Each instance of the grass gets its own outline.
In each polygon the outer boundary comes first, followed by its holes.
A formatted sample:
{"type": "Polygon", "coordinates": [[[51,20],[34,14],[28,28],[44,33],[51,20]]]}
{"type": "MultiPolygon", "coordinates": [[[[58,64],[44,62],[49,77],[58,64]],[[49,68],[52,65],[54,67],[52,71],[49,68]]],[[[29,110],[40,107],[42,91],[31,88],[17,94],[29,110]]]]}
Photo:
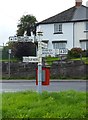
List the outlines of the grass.
{"type": "MultiPolygon", "coordinates": [[[[82,61],[86,64],[88,64],[88,57],[83,57],[82,56],[82,61]]],[[[77,60],[81,60],[80,58],[74,58],[70,60],[75,60],[73,61],[77,60]]]]}
{"type": "MultiPolygon", "coordinates": [[[[0,59],[0,62],[9,62],[9,59],[0,59]]],[[[10,59],[11,62],[18,62],[20,60],[18,60],[14,58],[15,59],[10,59]]]]}
{"type": "Polygon", "coordinates": [[[67,91],[61,92],[54,92],[50,93],[48,92],[44,92],[41,94],[35,93],[37,92],[28,91],[26,92],[8,93],[3,93],[2,96],[2,115],[3,119],[6,118],[77,118],[77,120],[81,118],[86,118],[86,92],[67,91]]]}
{"type": "MultiPolygon", "coordinates": [[[[46,57],[45,59],[46,63],[49,63],[47,64],[52,65],[53,62],[61,59],[60,57],[46,57]]],[[[82,57],[82,61],[86,64],[88,64],[88,57],[82,57]]],[[[77,60],[81,61],[81,58],[74,58],[70,59],[76,61],[77,60]]]]}
{"type": "Polygon", "coordinates": [[[47,64],[52,65],[53,62],[60,59],[61,58],[55,57],[46,57],[45,59],[46,63],[49,63],[47,64]]]}
{"type": "Polygon", "coordinates": [[[2,94],[0,94],[0,120],[1,120],[2,116],[2,94]]]}
{"type": "MultiPolygon", "coordinates": [[[[61,59],[60,57],[47,57],[46,56],[45,61],[48,65],[52,65],[53,62],[61,59]]],[[[88,64],[88,57],[82,57],[82,60],[85,64],[88,64]]],[[[10,60],[11,62],[15,62],[20,61],[18,59],[14,58],[10,60]]],[[[8,62],[10,61],[7,59],[0,59],[1,62],[8,62]]],[[[75,61],[76,60],[81,60],[80,58],[74,58],[70,59],[75,61]]]]}

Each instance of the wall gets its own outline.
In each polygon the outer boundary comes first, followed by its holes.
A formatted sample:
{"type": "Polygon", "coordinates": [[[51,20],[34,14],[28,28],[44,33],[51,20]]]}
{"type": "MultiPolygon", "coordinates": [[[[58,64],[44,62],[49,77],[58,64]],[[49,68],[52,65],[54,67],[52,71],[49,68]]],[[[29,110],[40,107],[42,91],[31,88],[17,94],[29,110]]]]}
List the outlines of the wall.
{"type": "Polygon", "coordinates": [[[80,40],[85,40],[86,38],[86,32],[83,32],[87,29],[85,29],[86,25],[85,27],[85,22],[76,22],[74,25],[74,47],[81,47],[80,44],[80,40]]]}
{"type": "MultiPolygon", "coordinates": [[[[88,78],[87,73],[88,75],[88,65],[86,65],[80,61],[61,61],[63,62],[59,61],[55,61],[50,68],[50,77],[53,78],[59,78],[57,79],[62,78],[86,78],[86,75],[88,78]]],[[[11,63],[11,78],[17,78],[21,79],[24,78],[31,79],[31,78],[35,79],[36,77],[36,72],[37,64],[33,63],[11,63]]],[[[8,77],[8,63],[4,63],[3,61],[2,66],[2,74],[3,78],[8,77]]]]}
{"type": "Polygon", "coordinates": [[[49,40],[49,45],[48,46],[51,50],[53,48],[52,43],[52,41],[58,41],[67,40],[67,48],[69,49],[73,48],[73,23],[62,23],[62,27],[63,31],[62,29],[63,34],[54,34],[54,24],[45,24],[39,25],[43,33],[43,35],[42,39],[45,40],[49,40]]]}
{"type": "Polygon", "coordinates": [[[88,69],[88,65],[86,65],[80,61],[72,61],[64,62],[63,60],[61,64],[61,62],[57,63],[59,62],[53,64],[51,67],[51,69],[50,69],[52,74],[50,75],[54,78],[86,78],[87,77],[88,69]]]}

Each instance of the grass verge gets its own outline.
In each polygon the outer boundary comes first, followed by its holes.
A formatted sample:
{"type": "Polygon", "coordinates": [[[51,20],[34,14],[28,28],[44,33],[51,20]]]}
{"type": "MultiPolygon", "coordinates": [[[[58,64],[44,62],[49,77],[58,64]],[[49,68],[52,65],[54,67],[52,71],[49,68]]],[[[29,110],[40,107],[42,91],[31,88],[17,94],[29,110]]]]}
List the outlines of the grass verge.
{"type": "Polygon", "coordinates": [[[56,57],[47,57],[46,56],[45,61],[48,65],[52,65],[53,62],[57,60],[60,60],[60,58],[56,57]]]}
{"type": "MultiPolygon", "coordinates": [[[[88,64],[88,57],[82,57],[82,60],[85,64],[88,64]]],[[[74,58],[70,60],[76,61],[79,60],[77,61],[81,61],[81,59],[80,58],[74,58]]]]}
{"type": "Polygon", "coordinates": [[[77,120],[79,119],[86,118],[87,113],[86,108],[86,92],[67,91],[61,92],[54,92],[48,93],[50,92],[44,92],[41,94],[39,94],[35,92],[29,91],[25,91],[27,92],[8,93],[3,93],[2,96],[2,115],[3,119],[6,118],[61,118],[59,119],[66,118],[77,118],[77,120]]]}

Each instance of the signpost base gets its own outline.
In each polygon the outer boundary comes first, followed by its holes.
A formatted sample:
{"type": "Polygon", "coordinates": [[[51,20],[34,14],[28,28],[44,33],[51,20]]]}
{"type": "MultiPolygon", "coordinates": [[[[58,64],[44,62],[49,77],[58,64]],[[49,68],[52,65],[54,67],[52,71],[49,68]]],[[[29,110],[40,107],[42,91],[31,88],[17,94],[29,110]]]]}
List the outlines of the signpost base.
{"type": "Polygon", "coordinates": [[[42,93],[42,64],[38,63],[38,93],[42,93]]]}

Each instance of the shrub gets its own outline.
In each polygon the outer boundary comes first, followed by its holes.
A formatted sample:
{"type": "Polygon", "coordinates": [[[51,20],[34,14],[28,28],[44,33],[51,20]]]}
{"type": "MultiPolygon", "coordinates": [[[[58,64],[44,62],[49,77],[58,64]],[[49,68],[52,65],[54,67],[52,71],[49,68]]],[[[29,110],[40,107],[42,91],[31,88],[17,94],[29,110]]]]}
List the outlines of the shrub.
{"type": "Polygon", "coordinates": [[[80,48],[73,48],[69,51],[68,52],[68,57],[73,58],[79,58],[80,56],[81,54],[82,56],[82,49],[80,48]]]}

